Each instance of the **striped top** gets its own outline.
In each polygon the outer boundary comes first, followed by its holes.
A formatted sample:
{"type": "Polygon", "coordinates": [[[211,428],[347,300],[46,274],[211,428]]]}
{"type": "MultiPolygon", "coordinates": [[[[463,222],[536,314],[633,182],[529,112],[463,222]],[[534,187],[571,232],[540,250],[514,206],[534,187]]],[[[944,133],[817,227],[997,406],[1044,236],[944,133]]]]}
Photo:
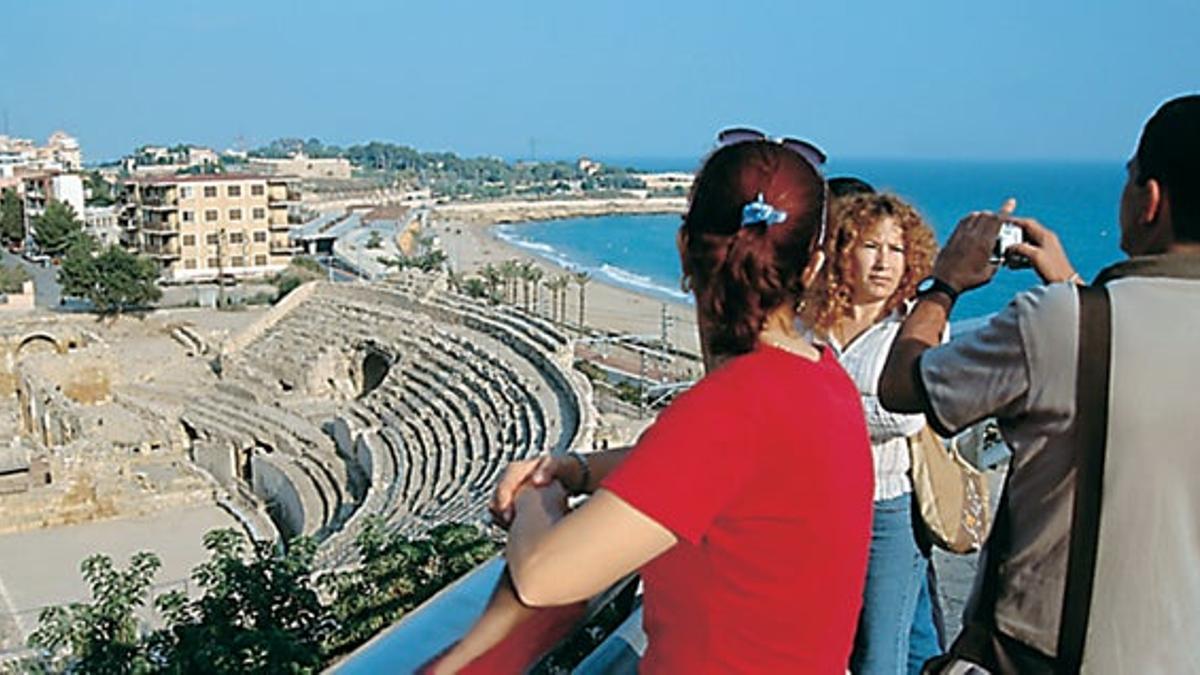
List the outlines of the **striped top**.
{"type": "Polygon", "coordinates": [[[880,404],[878,396],[878,381],[890,350],[905,316],[903,309],[898,309],[890,315],[871,326],[843,347],[831,336],[823,341],[830,347],[860,392],[872,446],[875,482],[874,501],[880,501],[895,498],[913,491],[910,475],[911,461],[907,437],[918,432],[925,424],[924,414],[900,414],[887,411],[880,404]]]}

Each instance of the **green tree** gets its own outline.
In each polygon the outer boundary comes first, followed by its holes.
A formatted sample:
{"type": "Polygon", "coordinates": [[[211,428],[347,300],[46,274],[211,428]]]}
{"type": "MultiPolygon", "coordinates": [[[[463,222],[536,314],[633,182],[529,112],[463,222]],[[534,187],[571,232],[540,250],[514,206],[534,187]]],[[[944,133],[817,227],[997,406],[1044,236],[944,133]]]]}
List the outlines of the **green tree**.
{"type": "Polygon", "coordinates": [[[4,265],[0,265],[0,293],[19,293],[22,289],[23,284],[31,278],[28,273],[24,268],[15,265],[11,266],[4,265]]]}
{"type": "Polygon", "coordinates": [[[533,293],[532,306],[534,313],[537,313],[540,306],[540,300],[541,296],[540,289],[545,273],[541,268],[531,263],[527,270],[528,278],[532,287],[533,293]]]}
{"type": "Polygon", "coordinates": [[[313,579],[313,559],[317,545],[309,539],[297,539],[282,553],[270,542],[248,544],[244,536],[233,529],[207,532],[203,541],[212,558],[194,570],[192,577],[204,591],[203,596],[188,603],[179,592],[162,602],[169,615],[169,628],[163,632],[170,647],[167,658],[170,672],[243,673],[284,673],[313,672],[324,662],[321,647],[333,625],[315,590],[313,579]]]}
{"type": "Polygon", "coordinates": [[[480,275],[489,289],[489,300],[493,303],[499,302],[500,297],[500,288],[503,282],[503,275],[497,267],[489,263],[479,270],[480,275]]]}
{"type": "Polygon", "coordinates": [[[108,555],[95,555],[84,560],[81,567],[82,573],[90,588],[92,601],[43,610],[39,617],[39,627],[27,638],[30,647],[42,651],[52,667],[59,666],[70,672],[104,674],[147,673],[155,671],[149,642],[142,640],[135,611],[146,603],[154,575],[162,564],[157,557],[147,551],[134,554],[127,570],[116,569],[108,555]]]}
{"type": "Polygon", "coordinates": [[[41,252],[53,256],[59,256],[68,250],[76,240],[83,236],[82,225],[79,221],[73,207],[66,203],[57,201],[51,201],[44,212],[33,220],[32,226],[34,240],[41,252]]]}
{"type": "Polygon", "coordinates": [[[473,298],[488,298],[490,294],[490,290],[487,281],[480,277],[470,277],[465,279],[462,285],[462,292],[473,298]]]}
{"type": "Polygon", "coordinates": [[[114,192],[113,185],[104,179],[98,171],[91,171],[85,174],[85,189],[88,195],[86,203],[89,206],[111,206],[114,202],[114,192]]]}
{"type": "Polygon", "coordinates": [[[579,327],[583,329],[585,318],[585,298],[586,300],[585,290],[587,283],[591,280],[591,275],[585,271],[581,271],[573,274],[574,282],[578,285],[579,293],[579,327]]]}
{"type": "Polygon", "coordinates": [[[24,239],[23,206],[15,191],[6,187],[0,194],[0,239],[4,243],[19,243],[24,239]]]}
{"type": "Polygon", "coordinates": [[[120,313],[130,308],[143,306],[161,297],[161,291],[157,285],[158,271],[156,264],[148,258],[136,255],[114,245],[101,252],[96,251],[94,241],[81,236],[70,248],[58,273],[63,295],[85,298],[92,303],[96,311],[102,314],[120,313]]]}
{"type": "Polygon", "coordinates": [[[324,591],[333,598],[332,611],[338,627],[327,643],[327,654],[333,656],[350,650],[425,601],[451,581],[496,554],[500,547],[474,526],[450,524],[434,527],[423,538],[411,539],[395,534],[381,516],[369,516],[356,540],[362,564],[352,570],[332,573],[323,577],[321,584],[324,591]]]}

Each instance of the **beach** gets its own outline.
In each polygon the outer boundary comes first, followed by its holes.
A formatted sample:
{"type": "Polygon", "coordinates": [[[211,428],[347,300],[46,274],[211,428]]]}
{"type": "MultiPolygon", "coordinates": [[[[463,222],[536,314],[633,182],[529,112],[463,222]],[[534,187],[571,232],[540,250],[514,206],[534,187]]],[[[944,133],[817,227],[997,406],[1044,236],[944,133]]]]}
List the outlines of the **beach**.
{"type": "MultiPolygon", "coordinates": [[[[626,213],[683,213],[685,200],[677,198],[654,198],[650,199],[604,199],[452,204],[435,207],[430,221],[432,233],[438,237],[453,270],[458,273],[473,274],[489,263],[495,265],[514,259],[532,263],[544,271],[546,279],[572,271],[500,239],[494,234],[493,227],[500,224],[626,213]]],[[[664,306],[669,317],[668,340],[676,348],[695,354],[699,354],[699,342],[695,324],[695,309],[685,302],[667,300],[609,284],[594,278],[585,285],[585,328],[652,336],[661,336],[664,306]]],[[[567,317],[569,326],[577,323],[579,312],[579,286],[573,282],[567,286],[567,317]]],[[[541,314],[549,316],[550,291],[541,289],[541,314]]]]}

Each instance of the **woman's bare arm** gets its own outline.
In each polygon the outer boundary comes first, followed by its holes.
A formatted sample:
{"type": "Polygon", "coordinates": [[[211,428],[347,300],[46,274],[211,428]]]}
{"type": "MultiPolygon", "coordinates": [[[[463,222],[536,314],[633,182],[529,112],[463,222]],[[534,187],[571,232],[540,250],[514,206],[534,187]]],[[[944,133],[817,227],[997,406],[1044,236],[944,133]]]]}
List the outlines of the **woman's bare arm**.
{"type": "Polygon", "coordinates": [[[567,495],[559,483],[553,483],[545,488],[526,488],[517,495],[516,516],[510,532],[506,555],[515,588],[522,602],[531,606],[561,605],[591,597],[669,549],[678,540],[672,532],[607,490],[600,489],[583,505],[559,521],[556,516],[567,495]]]}

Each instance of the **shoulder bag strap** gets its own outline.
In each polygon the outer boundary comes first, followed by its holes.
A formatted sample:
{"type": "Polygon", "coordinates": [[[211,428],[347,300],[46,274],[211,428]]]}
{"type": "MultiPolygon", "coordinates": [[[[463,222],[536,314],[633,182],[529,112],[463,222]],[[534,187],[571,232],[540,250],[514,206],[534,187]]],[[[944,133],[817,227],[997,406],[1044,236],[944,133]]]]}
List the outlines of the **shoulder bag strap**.
{"type": "Polygon", "coordinates": [[[1077,673],[1082,662],[1091,605],[1098,541],[1108,421],[1111,351],[1111,307],[1108,292],[1103,286],[1079,287],[1079,324],[1074,443],[1075,489],[1067,570],[1058,639],[1057,656],[1061,672],[1077,673]]]}

